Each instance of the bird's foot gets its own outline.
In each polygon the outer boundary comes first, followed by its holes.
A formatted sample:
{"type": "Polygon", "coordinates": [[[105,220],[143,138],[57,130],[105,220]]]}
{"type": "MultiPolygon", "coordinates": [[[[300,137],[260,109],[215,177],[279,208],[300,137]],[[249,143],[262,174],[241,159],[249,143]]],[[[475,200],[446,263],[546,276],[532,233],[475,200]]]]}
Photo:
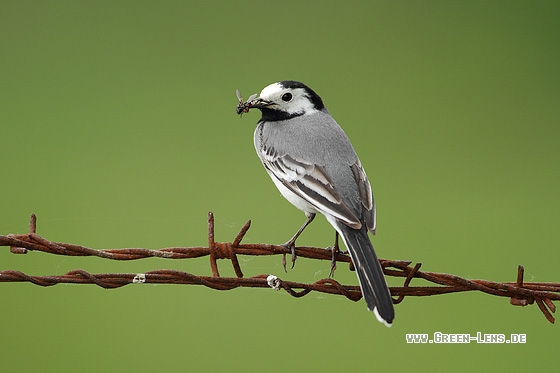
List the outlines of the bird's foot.
{"type": "Polygon", "coordinates": [[[331,255],[331,265],[330,269],[329,278],[333,278],[334,277],[334,273],[336,269],[336,256],[340,251],[338,247],[338,245],[336,245],[332,247],[328,247],[326,248],[331,250],[332,257],[331,255]]]}
{"type": "MultiPolygon", "coordinates": [[[[296,252],[295,241],[291,240],[281,246],[285,247],[283,248],[290,250],[291,254],[291,263],[292,261],[291,269],[293,269],[294,268],[297,257],[296,252]]],[[[287,272],[287,268],[286,267],[287,263],[286,258],[286,253],[284,253],[282,262],[285,272],[287,272]]]]}

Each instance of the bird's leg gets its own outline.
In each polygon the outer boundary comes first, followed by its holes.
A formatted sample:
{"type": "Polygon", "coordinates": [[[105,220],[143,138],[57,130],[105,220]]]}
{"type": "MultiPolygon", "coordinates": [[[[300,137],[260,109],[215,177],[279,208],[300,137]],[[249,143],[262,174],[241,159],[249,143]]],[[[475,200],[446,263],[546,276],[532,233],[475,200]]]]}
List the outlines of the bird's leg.
{"type": "MultiPolygon", "coordinates": [[[[290,249],[292,258],[291,257],[292,265],[292,269],[294,266],[297,258],[295,250],[295,242],[300,235],[309,224],[313,221],[315,217],[315,213],[306,213],[307,219],[306,221],[289,241],[284,244],[283,246],[290,249]]],[[[284,269],[287,273],[286,266],[286,253],[283,254],[283,259],[282,264],[283,262],[284,269]]]]}
{"type": "Polygon", "coordinates": [[[340,252],[339,247],[338,240],[339,236],[338,231],[335,231],[335,241],[333,246],[331,249],[332,256],[331,261],[331,267],[329,277],[330,278],[334,277],[334,272],[336,269],[336,254],[340,252]]]}

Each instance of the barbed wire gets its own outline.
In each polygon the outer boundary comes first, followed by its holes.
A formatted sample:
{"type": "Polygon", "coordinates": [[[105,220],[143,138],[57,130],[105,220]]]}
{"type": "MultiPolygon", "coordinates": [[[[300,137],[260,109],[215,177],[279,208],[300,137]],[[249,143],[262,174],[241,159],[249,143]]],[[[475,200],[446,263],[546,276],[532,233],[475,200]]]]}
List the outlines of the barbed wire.
{"type": "MultiPolygon", "coordinates": [[[[343,285],[331,278],[323,279],[310,284],[285,281],[273,275],[261,275],[245,278],[236,255],[283,255],[284,269],[286,264],[286,255],[291,253],[290,248],[282,245],[260,244],[241,244],[242,240],[252,223],[248,220],[232,242],[216,242],[214,238],[214,215],[209,211],[208,218],[208,247],[169,247],[156,250],[135,248],[99,250],[73,244],[49,241],[36,233],[36,216],[32,213],[30,221],[30,232],[26,234],[10,234],[0,237],[0,246],[8,246],[13,254],[25,254],[31,251],[39,251],[51,254],[71,256],[93,256],[113,260],[134,260],[153,257],[172,259],[183,259],[209,256],[213,276],[200,276],[176,270],[158,270],[142,273],[91,274],[83,270],[74,270],[60,276],[31,276],[19,271],[9,270],[0,271],[0,282],[28,282],[41,286],[50,286],[62,283],[83,284],[93,284],[108,289],[118,288],[130,284],[140,283],[201,285],[218,290],[229,290],[239,287],[250,287],[283,289],[294,297],[302,297],[313,291],[324,293],[342,295],[353,301],[359,301],[362,296],[359,286],[343,285]],[[236,276],[233,278],[220,276],[217,263],[218,258],[231,260],[236,276]]],[[[479,291],[492,295],[510,298],[510,305],[525,306],[535,303],[549,322],[554,323],[555,319],[552,315],[557,309],[553,301],[560,301],[560,283],[544,282],[524,282],[524,266],[518,265],[516,281],[503,283],[484,280],[473,280],[450,274],[420,271],[421,263],[413,264],[409,261],[380,259],[385,275],[404,278],[403,287],[389,287],[395,304],[401,303],[406,296],[424,296],[471,291],[479,291]],[[409,286],[413,278],[423,279],[437,286],[409,286]]],[[[296,247],[296,256],[312,259],[330,260],[334,269],[337,262],[349,263],[351,271],[353,267],[350,257],[345,253],[330,248],[304,247],[296,247]]]]}

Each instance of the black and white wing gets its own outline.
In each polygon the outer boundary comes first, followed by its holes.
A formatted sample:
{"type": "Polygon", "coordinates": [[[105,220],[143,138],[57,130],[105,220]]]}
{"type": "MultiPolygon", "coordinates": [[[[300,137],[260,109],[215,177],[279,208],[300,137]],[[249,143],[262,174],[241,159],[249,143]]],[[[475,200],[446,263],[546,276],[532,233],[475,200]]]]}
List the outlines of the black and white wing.
{"type": "MultiPolygon", "coordinates": [[[[277,153],[274,148],[268,147],[262,147],[261,159],[266,169],[279,181],[292,192],[306,201],[320,211],[332,215],[348,226],[356,229],[360,228],[362,224],[357,216],[349,209],[335,189],[331,180],[321,165],[316,164],[284,154],[282,155],[277,153]]],[[[367,194],[365,187],[359,186],[360,190],[360,195],[367,194]]],[[[370,196],[368,201],[366,197],[366,204],[372,204],[370,196]]],[[[365,180],[369,188],[369,184],[366,177],[365,180]]]]}
{"type": "Polygon", "coordinates": [[[375,234],[376,226],[376,212],[374,199],[370,184],[366,174],[359,160],[357,160],[351,167],[352,172],[357,185],[359,190],[360,198],[363,207],[365,212],[365,218],[368,230],[375,234]]]}

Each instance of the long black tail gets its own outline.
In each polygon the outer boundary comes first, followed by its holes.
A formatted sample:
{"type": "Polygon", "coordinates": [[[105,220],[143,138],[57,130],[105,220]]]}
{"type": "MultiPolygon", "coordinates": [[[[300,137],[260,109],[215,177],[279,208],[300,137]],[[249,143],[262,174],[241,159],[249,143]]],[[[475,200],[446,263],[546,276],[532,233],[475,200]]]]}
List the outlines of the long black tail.
{"type": "Polygon", "coordinates": [[[363,295],[369,310],[374,312],[379,321],[390,327],[394,318],[394,309],[392,299],[380,264],[368,235],[367,229],[365,225],[359,230],[351,228],[339,222],[337,229],[342,237],[345,244],[348,249],[356,270],[363,295]]]}

